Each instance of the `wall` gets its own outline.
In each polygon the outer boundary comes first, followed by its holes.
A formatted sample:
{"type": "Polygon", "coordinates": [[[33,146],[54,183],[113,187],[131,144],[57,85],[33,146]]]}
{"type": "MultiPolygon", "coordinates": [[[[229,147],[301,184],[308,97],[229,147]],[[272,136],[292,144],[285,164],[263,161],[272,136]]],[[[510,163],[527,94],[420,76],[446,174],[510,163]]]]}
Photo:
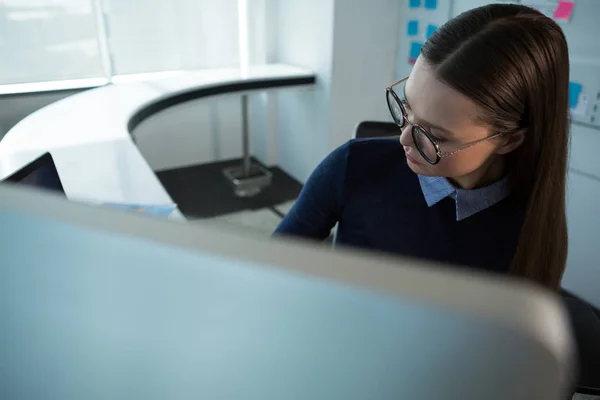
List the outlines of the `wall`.
{"type": "Polygon", "coordinates": [[[397,80],[395,69],[398,40],[397,32],[399,23],[401,2],[394,0],[344,0],[335,2],[335,14],[332,83],[331,125],[328,150],[332,150],[345,142],[353,135],[356,125],[360,122],[366,120],[386,121],[391,120],[385,97],[385,88],[397,80]]]}
{"type": "Polygon", "coordinates": [[[597,150],[600,146],[600,131],[573,124],[572,133],[570,167],[567,194],[567,213],[569,233],[569,250],[567,267],[563,280],[564,287],[600,307],[600,253],[598,245],[598,238],[600,234],[600,224],[598,200],[600,196],[600,163],[598,163],[597,150]]]}
{"type": "MultiPolygon", "coordinates": [[[[277,131],[277,90],[249,95],[249,119],[251,143],[251,149],[253,156],[266,165],[273,165],[278,164],[277,131]]],[[[249,60],[250,64],[261,64],[279,61],[275,54],[278,37],[277,14],[272,0],[254,0],[249,2],[248,13],[248,34],[249,60]]]]}
{"type": "Polygon", "coordinates": [[[354,128],[361,120],[389,120],[384,94],[385,86],[394,81],[399,5],[397,1],[387,0],[353,0],[335,1],[271,0],[268,11],[275,13],[278,26],[274,56],[277,61],[308,67],[316,71],[318,78],[316,89],[284,92],[278,94],[277,105],[277,143],[280,166],[300,181],[304,181],[326,154],[352,137],[354,128]]]}
{"type": "Polygon", "coordinates": [[[310,68],[317,73],[316,89],[281,92],[277,94],[277,141],[279,165],[297,179],[304,181],[316,165],[326,154],[329,144],[330,127],[331,81],[333,52],[334,0],[267,0],[267,13],[272,14],[277,28],[277,39],[273,46],[271,57],[279,62],[310,68]]]}

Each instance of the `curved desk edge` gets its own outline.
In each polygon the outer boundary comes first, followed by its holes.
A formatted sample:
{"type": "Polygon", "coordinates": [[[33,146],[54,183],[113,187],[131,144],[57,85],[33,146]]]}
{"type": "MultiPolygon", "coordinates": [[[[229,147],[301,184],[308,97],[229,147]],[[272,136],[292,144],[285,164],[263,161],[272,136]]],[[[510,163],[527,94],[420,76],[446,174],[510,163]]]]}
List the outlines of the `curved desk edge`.
{"type": "Polygon", "coordinates": [[[212,96],[231,93],[288,87],[294,86],[310,85],[316,83],[316,78],[313,74],[312,76],[306,76],[287,78],[267,78],[229,83],[221,85],[215,84],[211,86],[188,90],[173,94],[168,94],[164,97],[149,103],[140,108],[131,116],[127,127],[130,134],[138,126],[146,119],[154,114],[171,107],[189,101],[212,96]]]}

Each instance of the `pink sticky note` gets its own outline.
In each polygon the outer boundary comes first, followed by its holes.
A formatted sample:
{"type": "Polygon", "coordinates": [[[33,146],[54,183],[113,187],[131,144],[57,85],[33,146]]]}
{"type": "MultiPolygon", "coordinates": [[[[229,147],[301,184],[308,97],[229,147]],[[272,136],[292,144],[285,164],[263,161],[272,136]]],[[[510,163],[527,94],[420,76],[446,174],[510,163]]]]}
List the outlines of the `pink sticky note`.
{"type": "Polygon", "coordinates": [[[409,57],[409,61],[408,61],[410,65],[414,65],[416,63],[416,59],[411,57],[409,57]]]}
{"type": "Polygon", "coordinates": [[[559,1],[559,3],[554,13],[553,18],[557,20],[569,20],[573,9],[574,7],[574,2],[570,1],[559,1]]]}

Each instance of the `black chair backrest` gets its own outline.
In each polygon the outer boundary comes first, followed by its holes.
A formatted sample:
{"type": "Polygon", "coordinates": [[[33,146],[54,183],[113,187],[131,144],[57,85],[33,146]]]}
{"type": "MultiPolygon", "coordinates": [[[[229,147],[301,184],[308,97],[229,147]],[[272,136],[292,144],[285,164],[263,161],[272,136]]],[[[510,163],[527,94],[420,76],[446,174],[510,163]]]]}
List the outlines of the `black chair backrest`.
{"type": "Polygon", "coordinates": [[[387,137],[400,136],[401,130],[395,123],[391,122],[369,121],[361,121],[357,126],[355,130],[355,138],[366,138],[387,137]]]}

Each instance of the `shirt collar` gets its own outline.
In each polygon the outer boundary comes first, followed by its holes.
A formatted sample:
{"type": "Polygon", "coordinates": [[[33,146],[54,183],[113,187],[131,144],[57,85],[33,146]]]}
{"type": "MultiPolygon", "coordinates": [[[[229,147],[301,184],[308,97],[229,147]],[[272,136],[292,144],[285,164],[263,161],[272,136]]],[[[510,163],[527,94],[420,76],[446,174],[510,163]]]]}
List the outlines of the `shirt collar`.
{"type": "Polygon", "coordinates": [[[445,177],[418,176],[422,191],[428,206],[431,207],[447,197],[454,198],[456,205],[456,220],[460,221],[488,208],[499,202],[508,196],[510,191],[508,178],[506,177],[488,186],[480,188],[468,190],[454,187],[445,177]]]}

